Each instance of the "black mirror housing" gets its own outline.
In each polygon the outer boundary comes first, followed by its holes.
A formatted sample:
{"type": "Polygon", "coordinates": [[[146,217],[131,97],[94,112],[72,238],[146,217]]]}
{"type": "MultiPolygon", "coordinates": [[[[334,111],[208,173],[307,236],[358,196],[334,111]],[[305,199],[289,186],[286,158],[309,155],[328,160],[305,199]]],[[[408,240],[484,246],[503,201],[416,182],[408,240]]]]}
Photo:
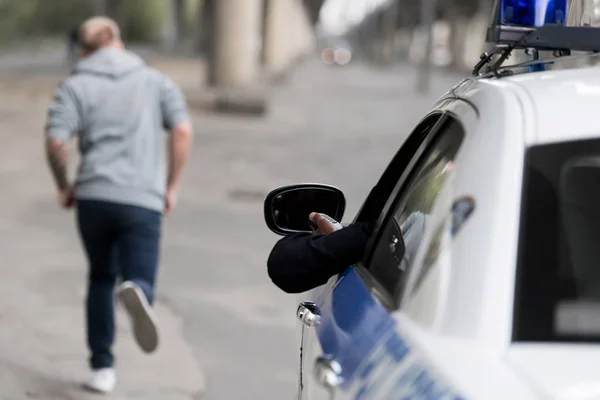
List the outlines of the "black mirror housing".
{"type": "Polygon", "coordinates": [[[317,212],[326,214],[338,221],[342,219],[346,205],[345,197],[341,190],[333,186],[318,184],[296,184],[275,189],[267,195],[264,204],[264,213],[265,221],[270,230],[279,235],[285,236],[294,233],[312,231],[308,223],[310,213],[317,212]]]}

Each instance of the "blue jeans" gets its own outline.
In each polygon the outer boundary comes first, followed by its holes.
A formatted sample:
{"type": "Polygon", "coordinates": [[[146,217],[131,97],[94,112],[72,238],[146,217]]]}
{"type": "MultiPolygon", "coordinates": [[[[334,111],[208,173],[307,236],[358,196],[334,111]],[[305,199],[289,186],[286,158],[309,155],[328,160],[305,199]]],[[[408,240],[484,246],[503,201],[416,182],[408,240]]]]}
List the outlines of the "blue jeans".
{"type": "Polygon", "coordinates": [[[142,289],[149,302],[153,302],[153,291],[158,263],[162,216],[159,212],[139,207],[101,201],[77,200],[77,218],[80,235],[89,261],[89,284],[87,300],[87,333],[88,345],[91,351],[90,365],[94,369],[112,367],[114,360],[111,350],[114,339],[114,289],[118,276],[124,281],[133,281],[142,289]]]}

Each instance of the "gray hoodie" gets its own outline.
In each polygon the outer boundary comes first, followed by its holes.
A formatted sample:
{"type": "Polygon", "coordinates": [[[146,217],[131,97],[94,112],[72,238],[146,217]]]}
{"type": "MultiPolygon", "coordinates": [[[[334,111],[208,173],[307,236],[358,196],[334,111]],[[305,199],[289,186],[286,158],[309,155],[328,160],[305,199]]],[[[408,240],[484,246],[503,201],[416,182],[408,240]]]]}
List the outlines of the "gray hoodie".
{"type": "Polygon", "coordinates": [[[138,206],[163,212],[166,186],[166,141],[165,130],[169,131],[180,123],[188,121],[187,107],[183,95],[173,82],[157,71],[147,66],[142,59],[130,52],[113,48],[104,48],[79,61],[70,76],[60,84],[48,112],[46,135],[67,141],[77,134],[81,156],[76,183],[75,195],[77,199],[99,200],[138,206]]]}

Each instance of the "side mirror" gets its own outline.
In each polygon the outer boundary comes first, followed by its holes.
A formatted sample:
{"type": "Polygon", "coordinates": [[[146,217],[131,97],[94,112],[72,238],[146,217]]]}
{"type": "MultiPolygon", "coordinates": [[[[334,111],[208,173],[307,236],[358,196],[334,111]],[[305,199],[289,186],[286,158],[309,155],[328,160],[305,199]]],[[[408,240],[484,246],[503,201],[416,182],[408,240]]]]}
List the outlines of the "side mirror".
{"type": "Polygon", "coordinates": [[[300,232],[312,232],[308,222],[310,213],[317,212],[326,214],[340,222],[345,212],[346,201],[342,192],[337,188],[330,186],[318,184],[299,184],[279,188],[269,193],[264,202],[264,215],[267,226],[276,234],[283,235],[300,232]]]}

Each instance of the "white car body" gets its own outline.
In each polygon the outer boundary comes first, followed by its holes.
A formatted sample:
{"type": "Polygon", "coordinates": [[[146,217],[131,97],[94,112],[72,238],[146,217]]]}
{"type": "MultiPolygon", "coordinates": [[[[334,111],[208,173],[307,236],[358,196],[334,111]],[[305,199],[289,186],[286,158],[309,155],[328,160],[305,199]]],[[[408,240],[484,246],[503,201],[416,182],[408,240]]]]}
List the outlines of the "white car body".
{"type": "Polygon", "coordinates": [[[299,398],[308,400],[401,399],[529,400],[534,399],[588,400],[600,398],[600,347],[599,343],[513,342],[514,307],[525,152],[532,146],[600,137],[600,69],[588,68],[523,74],[501,79],[469,79],[462,82],[438,101],[431,111],[450,112],[462,125],[465,135],[449,176],[435,202],[432,213],[435,224],[428,225],[428,232],[448,219],[448,211],[457,196],[468,195],[475,199],[475,210],[454,238],[447,228],[442,236],[441,251],[416,291],[409,290],[420,267],[431,243],[425,240],[420,244],[413,269],[409,271],[405,290],[398,307],[385,307],[375,286],[370,286],[368,273],[352,267],[341,276],[332,278],[328,284],[301,296],[301,301],[312,300],[319,306],[322,321],[314,327],[302,326],[303,338],[299,398]],[[338,363],[340,382],[329,388],[321,382],[327,375],[315,374],[315,359],[325,354],[338,363]],[[350,320],[363,300],[369,304],[354,325],[341,327],[343,318],[350,320]],[[345,309],[331,307],[336,291],[340,294],[339,302],[355,301],[345,309]],[[371,338],[366,330],[379,324],[386,325],[371,338]]]}

